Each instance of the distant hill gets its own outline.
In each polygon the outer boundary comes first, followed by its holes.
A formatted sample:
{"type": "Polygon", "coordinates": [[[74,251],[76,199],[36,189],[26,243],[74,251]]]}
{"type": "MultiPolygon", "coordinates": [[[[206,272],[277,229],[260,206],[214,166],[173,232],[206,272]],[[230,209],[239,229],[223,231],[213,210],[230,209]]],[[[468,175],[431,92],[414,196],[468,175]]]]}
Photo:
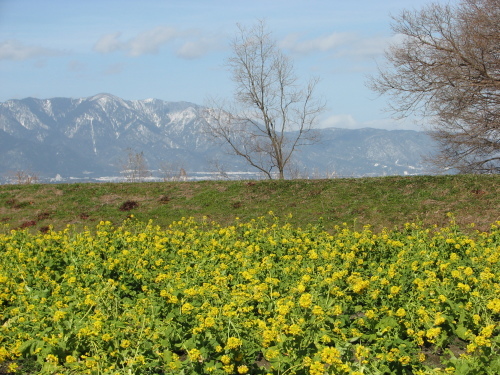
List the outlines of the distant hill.
{"type": "MultiPolygon", "coordinates": [[[[228,172],[254,172],[242,160],[227,154],[218,146],[214,145],[201,130],[204,120],[201,115],[203,107],[189,102],[170,102],[154,99],[128,101],[109,94],[100,94],[91,97],[75,99],[67,98],[9,100],[0,104],[0,174],[4,175],[10,171],[29,170],[48,178],[57,176],[95,179],[105,176],[118,176],[128,148],[143,153],[149,167],[153,172],[165,164],[186,170],[188,175],[198,172],[215,171],[214,164],[228,172]]],[[[421,163],[421,156],[430,154],[434,148],[430,137],[422,132],[405,130],[357,129],[345,129],[329,128],[319,130],[321,142],[301,149],[296,154],[293,166],[294,174],[302,177],[314,175],[318,177],[335,174],[339,176],[374,176],[430,173],[421,163]]]]}

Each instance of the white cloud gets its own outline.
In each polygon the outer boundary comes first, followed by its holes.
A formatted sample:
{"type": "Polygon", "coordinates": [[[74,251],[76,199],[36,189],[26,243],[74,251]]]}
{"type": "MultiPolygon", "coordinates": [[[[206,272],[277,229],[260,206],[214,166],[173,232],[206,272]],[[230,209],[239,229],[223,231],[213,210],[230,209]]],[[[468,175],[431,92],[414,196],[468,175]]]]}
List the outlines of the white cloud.
{"type": "Polygon", "coordinates": [[[109,66],[104,70],[103,74],[106,75],[111,75],[118,74],[122,72],[125,66],[124,64],[120,63],[116,63],[109,66]]]}
{"type": "Polygon", "coordinates": [[[279,43],[282,48],[288,49],[294,52],[305,54],[317,51],[323,52],[335,49],[350,43],[357,38],[354,33],[344,32],[346,33],[334,33],[316,38],[307,40],[299,40],[299,34],[291,34],[279,43]]]}
{"type": "Polygon", "coordinates": [[[145,54],[154,54],[158,53],[160,47],[180,36],[180,33],[173,28],[169,27],[161,26],[141,33],[127,43],[127,50],[131,56],[139,56],[145,54]]]}
{"type": "Polygon", "coordinates": [[[139,33],[137,36],[125,41],[120,40],[122,33],[118,32],[103,35],[95,44],[93,50],[102,53],[109,53],[121,50],[126,51],[127,54],[135,57],[147,54],[154,54],[158,53],[160,48],[164,45],[178,37],[181,33],[170,27],[161,26],[139,33]]]}
{"type": "Polygon", "coordinates": [[[308,54],[318,52],[332,52],[334,57],[342,57],[362,59],[369,58],[382,54],[390,44],[399,42],[402,37],[397,35],[389,37],[381,35],[371,36],[365,36],[351,32],[344,32],[340,33],[333,33],[315,38],[309,39],[304,39],[298,34],[291,34],[284,38],[278,45],[283,48],[299,54],[308,54]]]}
{"type": "Polygon", "coordinates": [[[159,27],[144,31],[127,40],[120,40],[123,33],[117,32],[104,35],[95,43],[93,50],[102,53],[109,53],[117,51],[124,51],[129,55],[135,57],[141,56],[147,54],[157,54],[161,47],[170,43],[180,44],[176,51],[177,56],[187,59],[192,59],[201,57],[211,51],[219,48],[218,38],[213,37],[201,36],[199,31],[185,31],[165,26],[157,26],[159,27]]]}
{"type": "Polygon", "coordinates": [[[386,49],[392,44],[400,42],[400,36],[396,35],[391,37],[383,36],[361,37],[345,48],[341,49],[334,54],[338,57],[347,56],[347,57],[368,58],[377,56],[383,54],[386,49]]]}
{"type": "Polygon", "coordinates": [[[367,121],[358,121],[350,114],[336,114],[327,117],[320,121],[318,128],[331,128],[329,127],[337,128],[350,129],[373,128],[391,130],[424,130],[423,126],[418,124],[412,120],[399,120],[390,118],[367,121]]]}
{"type": "Polygon", "coordinates": [[[336,115],[332,115],[326,118],[320,122],[319,127],[322,128],[336,127],[339,128],[349,128],[353,129],[359,127],[357,122],[352,115],[348,114],[340,114],[336,115]]]}
{"type": "Polygon", "coordinates": [[[51,49],[37,46],[28,46],[17,40],[8,40],[0,43],[0,60],[13,60],[17,61],[26,60],[34,58],[46,57],[51,56],[55,56],[63,54],[61,51],[51,49]]]}
{"type": "Polygon", "coordinates": [[[96,42],[93,48],[96,51],[102,53],[108,53],[123,49],[125,48],[125,43],[123,43],[118,40],[121,35],[120,31],[115,33],[112,33],[104,35],[96,42]]]}
{"type": "Polygon", "coordinates": [[[179,57],[187,59],[193,59],[201,57],[214,50],[220,49],[221,46],[217,38],[213,37],[204,37],[194,40],[186,41],[176,52],[179,57]]]}
{"type": "Polygon", "coordinates": [[[85,69],[86,71],[87,66],[86,64],[80,61],[74,60],[73,60],[68,63],[68,70],[75,73],[84,71],[85,69]]]}

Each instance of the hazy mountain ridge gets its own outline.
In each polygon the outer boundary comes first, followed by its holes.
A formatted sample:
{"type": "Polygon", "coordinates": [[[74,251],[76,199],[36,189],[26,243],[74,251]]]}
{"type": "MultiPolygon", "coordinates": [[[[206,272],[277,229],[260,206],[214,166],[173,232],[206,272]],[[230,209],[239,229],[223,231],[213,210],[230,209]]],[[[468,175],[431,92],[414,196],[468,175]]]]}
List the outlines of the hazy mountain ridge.
{"type": "MultiPolygon", "coordinates": [[[[64,175],[77,177],[84,176],[98,177],[106,175],[118,175],[128,147],[144,154],[151,170],[158,169],[160,164],[164,162],[183,167],[188,172],[210,171],[215,160],[228,171],[253,171],[241,159],[223,153],[219,146],[213,144],[201,130],[204,120],[202,116],[203,107],[189,102],[168,102],[156,99],[136,100],[125,100],[109,94],[99,94],[91,97],[75,99],[67,98],[9,100],[0,104],[0,144],[2,151],[0,158],[0,173],[18,170],[31,170],[46,176],[64,175]]],[[[329,128],[318,130],[322,141],[312,146],[303,147],[296,155],[293,168],[302,176],[312,173],[351,176],[395,174],[419,174],[426,172],[420,161],[420,156],[432,152],[432,142],[424,132],[398,130],[392,131],[368,128],[355,130],[329,128]]]]}

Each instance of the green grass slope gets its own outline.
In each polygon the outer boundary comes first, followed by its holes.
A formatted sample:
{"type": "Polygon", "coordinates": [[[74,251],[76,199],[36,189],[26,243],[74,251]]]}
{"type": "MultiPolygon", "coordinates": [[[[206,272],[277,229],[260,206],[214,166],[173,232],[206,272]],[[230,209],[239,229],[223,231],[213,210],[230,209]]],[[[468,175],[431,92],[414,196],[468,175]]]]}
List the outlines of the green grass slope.
{"type": "Polygon", "coordinates": [[[152,219],[155,224],[165,226],[184,217],[207,218],[223,225],[233,222],[236,217],[245,220],[264,215],[271,211],[278,216],[292,215],[290,223],[297,226],[317,223],[321,218],[326,230],[336,224],[347,223],[355,229],[370,225],[375,229],[400,227],[406,222],[419,222],[425,225],[446,225],[449,219],[447,213],[453,213],[459,225],[475,223],[477,229],[487,230],[490,224],[500,219],[500,175],[449,175],[445,176],[425,176],[314,180],[211,181],[187,182],[57,184],[19,185],[0,185],[0,222],[12,229],[25,228],[45,231],[50,225],[60,230],[70,223],[78,228],[93,227],[103,219],[118,224],[130,215],[145,221],[152,219]]]}

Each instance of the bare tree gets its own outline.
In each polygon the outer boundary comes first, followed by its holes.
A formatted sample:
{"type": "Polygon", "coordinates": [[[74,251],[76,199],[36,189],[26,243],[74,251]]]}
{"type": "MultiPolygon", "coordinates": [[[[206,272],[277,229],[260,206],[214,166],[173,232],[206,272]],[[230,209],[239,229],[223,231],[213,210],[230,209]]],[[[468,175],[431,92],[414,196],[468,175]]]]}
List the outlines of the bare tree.
{"type": "Polygon", "coordinates": [[[420,10],[403,10],[399,16],[393,18],[392,27],[395,33],[402,36],[400,43],[391,46],[386,52],[387,66],[379,69],[378,76],[370,78],[369,85],[374,91],[391,96],[390,110],[401,118],[414,114],[428,119],[430,134],[438,143],[440,152],[430,160],[437,166],[456,169],[464,173],[500,173],[500,0],[461,0],[457,5],[440,5],[434,2],[420,10]]]}
{"type": "Polygon", "coordinates": [[[173,162],[163,162],[159,164],[159,170],[161,175],[164,182],[169,181],[187,181],[187,174],[181,163],[173,162]]]}
{"type": "Polygon", "coordinates": [[[14,183],[15,184],[35,184],[39,182],[39,177],[37,173],[35,173],[28,171],[22,170],[19,170],[15,171],[9,172],[8,176],[8,180],[14,183]]]}
{"type": "Polygon", "coordinates": [[[138,153],[130,148],[126,148],[127,155],[125,161],[121,163],[122,172],[128,182],[143,182],[146,178],[151,176],[146,160],[144,156],[143,152],[138,153]]]}
{"type": "Polygon", "coordinates": [[[228,180],[230,177],[226,170],[225,166],[216,159],[209,161],[209,163],[212,171],[216,173],[215,178],[218,179],[228,180]]]}
{"type": "Polygon", "coordinates": [[[206,115],[208,133],[227,146],[231,153],[245,159],[248,164],[259,170],[271,180],[276,174],[280,179],[284,178],[285,168],[293,153],[299,146],[310,144],[316,140],[316,135],[312,131],[318,116],[324,108],[324,103],[313,98],[318,79],[311,79],[304,87],[300,87],[291,61],[278,47],[264,21],[260,21],[249,29],[238,24],[239,32],[231,44],[232,56],[226,61],[236,87],[234,104],[228,105],[218,100],[212,100],[206,115]]]}

